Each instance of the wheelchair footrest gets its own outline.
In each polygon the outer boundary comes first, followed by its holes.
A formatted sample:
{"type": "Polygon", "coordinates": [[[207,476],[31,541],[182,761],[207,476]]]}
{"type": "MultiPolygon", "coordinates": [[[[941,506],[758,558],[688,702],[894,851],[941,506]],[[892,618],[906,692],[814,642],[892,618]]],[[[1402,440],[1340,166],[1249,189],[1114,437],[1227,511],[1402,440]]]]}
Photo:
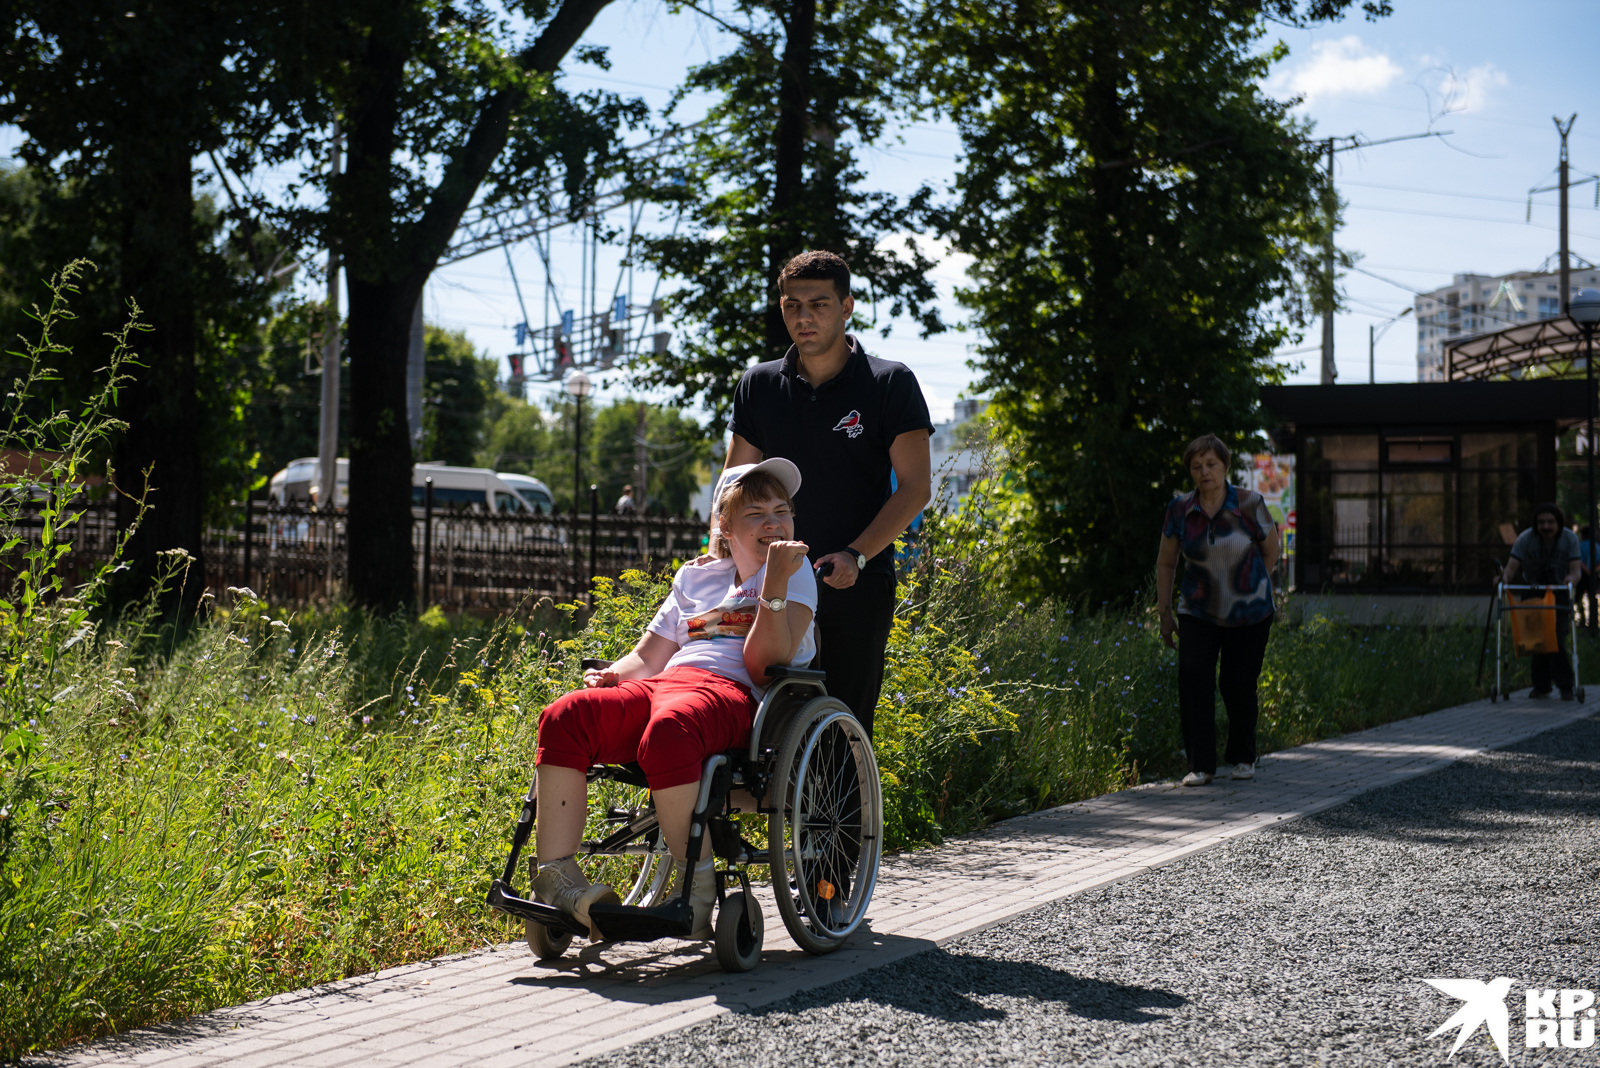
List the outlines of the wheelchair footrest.
{"type": "Polygon", "coordinates": [[[667,904],[654,907],[643,907],[600,904],[590,907],[590,917],[607,941],[651,941],[661,938],[688,938],[692,930],[692,908],[680,897],[676,897],[667,904]]]}
{"type": "Polygon", "coordinates": [[[555,907],[519,897],[500,879],[495,879],[487,896],[487,904],[492,908],[522,918],[539,922],[556,931],[585,936],[589,933],[585,927],[555,907]]]}

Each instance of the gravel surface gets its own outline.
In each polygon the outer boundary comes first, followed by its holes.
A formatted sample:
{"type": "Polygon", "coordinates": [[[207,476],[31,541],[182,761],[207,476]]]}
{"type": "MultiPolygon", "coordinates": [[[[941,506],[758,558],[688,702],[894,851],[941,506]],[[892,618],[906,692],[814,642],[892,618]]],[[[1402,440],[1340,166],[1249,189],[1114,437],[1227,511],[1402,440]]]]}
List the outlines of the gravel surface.
{"type": "MultiPolygon", "coordinates": [[[[1589,719],[1370,795],[1283,828],[1262,832],[1148,874],[1048,906],[980,934],[749,1014],[733,1014],[584,1063],[593,1066],[648,1066],[1059,1065],[1444,1065],[1456,1032],[1427,1037],[1463,1004],[1422,983],[1422,977],[1514,980],[1508,997],[1512,1064],[1600,1064],[1600,1043],[1589,1049],[1525,1050],[1524,991],[1527,987],[1600,989],[1600,720],[1589,719]]],[[[1500,1058],[1481,1026],[1451,1064],[1500,1065],[1500,1058]]]]}

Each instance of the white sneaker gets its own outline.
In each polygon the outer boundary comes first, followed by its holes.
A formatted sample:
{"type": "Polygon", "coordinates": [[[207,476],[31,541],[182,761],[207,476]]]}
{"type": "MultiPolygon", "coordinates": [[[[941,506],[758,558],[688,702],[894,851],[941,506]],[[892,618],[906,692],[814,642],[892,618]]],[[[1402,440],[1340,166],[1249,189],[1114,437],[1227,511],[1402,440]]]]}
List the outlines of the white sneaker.
{"type": "Polygon", "coordinates": [[[1252,779],[1254,775],[1254,762],[1235,763],[1232,769],[1231,778],[1235,780],[1245,780],[1252,779]]]}
{"type": "Polygon", "coordinates": [[[1188,787],[1195,787],[1210,784],[1213,778],[1212,774],[1196,771],[1192,771],[1182,779],[1182,785],[1188,787]]]}
{"type": "Polygon", "coordinates": [[[590,918],[589,909],[594,904],[621,904],[621,900],[610,886],[591,884],[575,861],[570,858],[540,866],[532,884],[534,899],[542,903],[555,906],[588,927],[591,941],[596,942],[602,941],[603,937],[590,918]]]}

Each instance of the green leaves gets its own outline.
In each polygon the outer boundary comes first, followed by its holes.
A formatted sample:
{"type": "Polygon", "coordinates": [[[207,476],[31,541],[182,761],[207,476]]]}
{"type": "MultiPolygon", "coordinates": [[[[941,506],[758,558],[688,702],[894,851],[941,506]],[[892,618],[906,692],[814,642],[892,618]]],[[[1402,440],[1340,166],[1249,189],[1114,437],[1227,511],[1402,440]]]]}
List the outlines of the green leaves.
{"type": "Polygon", "coordinates": [[[773,286],[782,263],[805,249],[836,250],[851,264],[858,309],[855,329],[889,328],[887,319],[907,312],[926,336],[943,330],[929,273],[934,263],[914,240],[891,240],[926,229],[931,194],[926,189],[905,200],[865,190],[857,153],[880,139],[890,118],[916,108],[918,91],[906,61],[904,8],[892,3],[818,4],[813,0],[744,0],[727,22],[742,41],[731,53],[694,69],[678,96],[707,91],[718,97],[672,173],[643,175],[657,199],[680,210],[673,231],[643,240],[643,257],[658,270],[686,283],[666,301],[686,327],[669,353],[646,356],[632,370],[643,385],[667,387],[713,411],[713,430],[720,433],[731,410],[732,391],[749,362],[780,358],[790,343],[776,310],[773,286]]]}
{"type": "Polygon", "coordinates": [[[942,217],[954,247],[973,256],[973,286],[958,293],[984,338],[975,363],[1014,453],[1028,463],[1019,481],[1031,516],[1020,532],[1019,590],[1117,601],[1131,597],[1149,569],[1162,507],[1186,482],[1178,463],[1186,441],[1212,431],[1237,448],[1259,441],[1258,385],[1282,376],[1270,355],[1301,321],[1307,299],[1300,270],[1324,231],[1317,161],[1285,103],[1266,98],[1258,87],[1271,61],[1262,53],[1259,5],[1165,0],[1139,8],[1064,0],[996,4],[942,0],[925,9],[923,73],[937,104],[958,123],[966,152],[955,203],[942,217]]]}

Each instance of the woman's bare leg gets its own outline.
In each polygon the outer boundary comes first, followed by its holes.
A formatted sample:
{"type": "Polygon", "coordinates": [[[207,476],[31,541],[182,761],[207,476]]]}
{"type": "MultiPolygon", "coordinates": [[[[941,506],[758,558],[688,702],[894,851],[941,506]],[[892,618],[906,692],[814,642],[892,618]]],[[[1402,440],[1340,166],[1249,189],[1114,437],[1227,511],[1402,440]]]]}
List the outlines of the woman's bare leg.
{"type": "Polygon", "coordinates": [[[573,855],[579,847],[585,822],[587,785],[585,772],[575,769],[541,764],[537,771],[536,846],[537,862],[541,864],[573,855]]]}
{"type": "MultiPolygon", "coordinates": [[[[675,860],[685,860],[690,826],[698,798],[699,782],[694,782],[662,790],[653,791],[653,797],[662,834],[675,860]]],[[[702,836],[700,860],[710,856],[710,836],[708,832],[702,836]]]]}

